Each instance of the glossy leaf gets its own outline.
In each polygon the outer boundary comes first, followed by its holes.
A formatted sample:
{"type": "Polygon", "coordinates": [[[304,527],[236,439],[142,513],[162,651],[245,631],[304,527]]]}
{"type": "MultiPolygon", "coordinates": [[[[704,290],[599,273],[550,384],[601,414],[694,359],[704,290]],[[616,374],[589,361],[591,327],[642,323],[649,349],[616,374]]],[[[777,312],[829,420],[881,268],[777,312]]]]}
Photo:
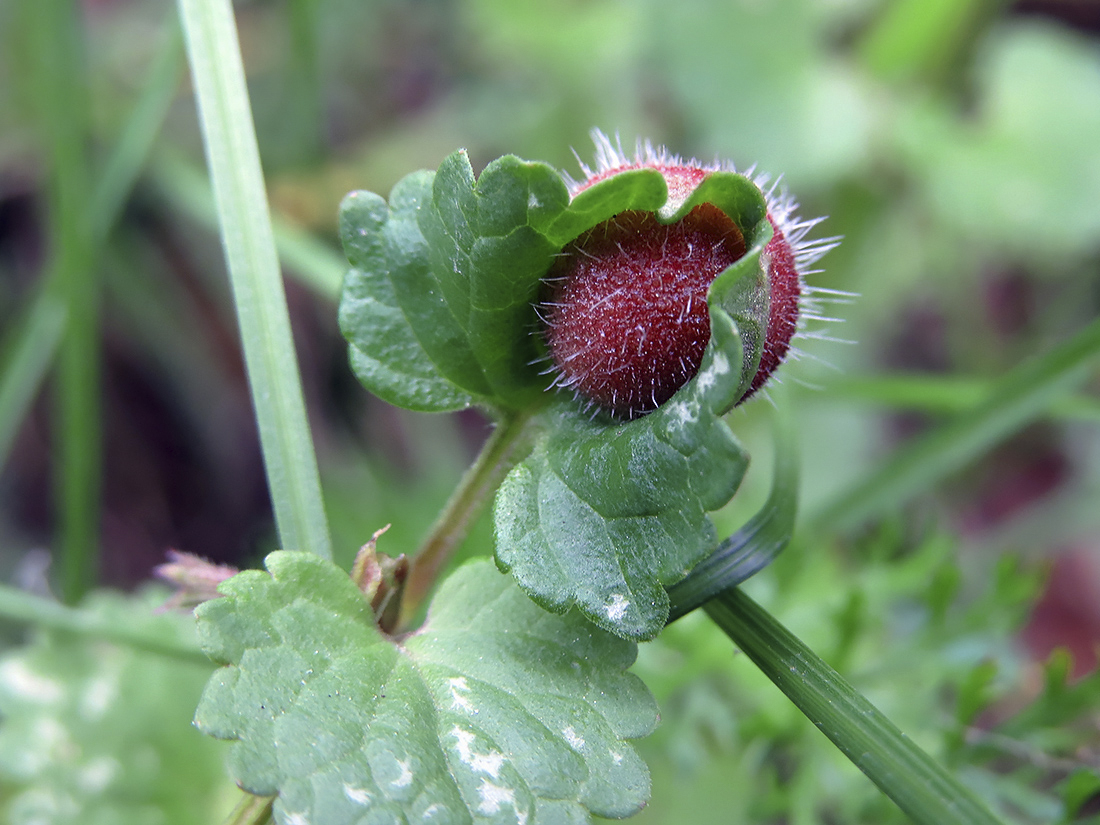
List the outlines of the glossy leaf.
{"type": "Polygon", "coordinates": [[[196,713],[196,724],[211,735],[237,740],[230,757],[231,771],[244,789],[263,795],[279,793],[274,809],[277,822],[502,822],[555,823],[588,821],[588,812],[621,818],[641,808],[649,792],[648,771],[625,739],[646,735],[656,722],[656,706],[639,679],[623,672],[634,660],[635,646],[593,628],[577,615],[559,617],[543,612],[486,561],[470,563],[447,580],[436,597],[426,627],[397,644],[376,631],[367,603],[344,571],[305,553],[276,552],[266,559],[268,572],[246,571],[222,586],[228,598],[206,603],[197,611],[204,647],[213,658],[231,665],[213,676],[196,713]]]}
{"type": "Polygon", "coordinates": [[[489,390],[462,333],[443,300],[438,283],[428,267],[424,240],[416,223],[416,211],[430,189],[431,173],[420,173],[405,178],[393,191],[389,207],[379,196],[365,192],[352,192],[344,201],[341,211],[341,232],[346,253],[355,267],[347,274],[340,309],[340,328],[348,339],[352,366],[360,380],[379,396],[392,403],[414,410],[437,411],[465,408],[474,402],[472,392],[484,393],[489,390]]]}

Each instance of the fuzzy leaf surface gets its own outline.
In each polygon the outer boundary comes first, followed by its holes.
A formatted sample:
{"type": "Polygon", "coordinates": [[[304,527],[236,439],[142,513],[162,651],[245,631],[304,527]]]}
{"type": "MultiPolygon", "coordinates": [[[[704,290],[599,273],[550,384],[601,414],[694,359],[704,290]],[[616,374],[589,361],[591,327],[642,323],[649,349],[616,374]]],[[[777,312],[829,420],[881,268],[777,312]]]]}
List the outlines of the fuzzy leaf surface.
{"type": "MultiPolygon", "coordinates": [[[[0,821],[44,825],[143,825],[154,821],[168,825],[204,825],[224,817],[222,794],[233,790],[224,779],[224,746],[198,734],[188,723],[211,667],[57,631],[39,631],[30,643],[4,652],[0,664],[0,821]]],[[[95,593],[82,605],[90,612],[122,626],[139,625],[167,643],[195,640],[192,618],[153,611],[167,597],[163,591],[151,591],[140,597],[127,598],[109,593],[95,593]]]]}
{"type": "Polygon", "coordinates": [[[228,598],[206,603],[198,611],[201,638],[210,656],[229,665],[213,675],[195,716],[199,728],[217,737],[238,740],[230,752],[231,771],[242,787],[256,794],[278,794],[274,812],[277,822],[372,823],[584,823],[590,813],[621,818],[644,805],[649,789],[648,770],[625,739],[646,735],[656,722],[655,702],[637,678],[623,671],[635,660],[635,646],[592,627],[578,615],[556,616],[541,610],[486,560],[461,567],[439,590],[424,629],[396,644],[376,631],[368,605],[344,571],[310,554],[277,551],[266,559],[267,572],[247,570],[222,586],[228,598]]]}

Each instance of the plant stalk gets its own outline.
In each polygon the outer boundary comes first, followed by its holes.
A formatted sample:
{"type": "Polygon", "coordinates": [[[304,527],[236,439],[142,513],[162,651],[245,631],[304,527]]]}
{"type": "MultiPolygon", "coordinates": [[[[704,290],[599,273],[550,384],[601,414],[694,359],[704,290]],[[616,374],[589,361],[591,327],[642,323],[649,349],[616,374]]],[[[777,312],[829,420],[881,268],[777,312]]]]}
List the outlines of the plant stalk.
{"type": "Polygon", "coordinates": [[[470,527],[509,470],[523,457],[529,445],[531,417],[530,413],[508,415],[496,427],[483,446],[475,462],[466,472],[414,558],[403,596],[403,625],[414,616],[418,607],[433,586],[443,568],[465,537],[470,527]]]}
{"type": "Polygon", "coordinates": [[[829,666],[769,614],[736,587],[721,594],[704,607],[714,621],[790,700],[866,775],[918,825],[999,825],[999,819],[971,792],[889,721],[885,716],[829,666]]]}
{"type": "Polygon", "coordinates": [[[150,633],[142,627],[120,625],[89,611],[64,605],[54,600],[35,595],[11,586],[0,584],[0,617],[45,628],[103,640],[180,660],[212,666],[209,658],[194,644],[170,641],[150,633]]]}

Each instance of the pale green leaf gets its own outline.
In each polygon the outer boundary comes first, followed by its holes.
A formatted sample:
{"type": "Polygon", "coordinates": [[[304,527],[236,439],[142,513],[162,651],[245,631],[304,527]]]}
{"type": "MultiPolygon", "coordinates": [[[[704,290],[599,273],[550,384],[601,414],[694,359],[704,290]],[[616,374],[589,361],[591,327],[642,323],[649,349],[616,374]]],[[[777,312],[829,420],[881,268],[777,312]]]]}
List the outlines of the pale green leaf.
{"type": "Polygon", "coordinates": [[[648,771],[625,739],[646,735],[656,722],[655,704],[639,679],[622,671],[634,661],[635,646],[594,628],[577,615],[559,617],[542,611],[485,560],[464,566],[443,584],[423,629],[397,643],[377,632],[367,603],[343,570],[303,553],[277,552],[266,559],[268,572],[246,571],[222,586],[229,598],[206,603],[199,610],[200,632],[209,655],[230,664],[211,679],[195,717],[199,728],[216,736],[237,740],[230,758],[233,775],[244,788],[256,794],[279,794],[274,811],[279,823],[453,822],[554,823],[588,821],[588,813],[621,818],[641,808],[649,792],[648,771]]]}

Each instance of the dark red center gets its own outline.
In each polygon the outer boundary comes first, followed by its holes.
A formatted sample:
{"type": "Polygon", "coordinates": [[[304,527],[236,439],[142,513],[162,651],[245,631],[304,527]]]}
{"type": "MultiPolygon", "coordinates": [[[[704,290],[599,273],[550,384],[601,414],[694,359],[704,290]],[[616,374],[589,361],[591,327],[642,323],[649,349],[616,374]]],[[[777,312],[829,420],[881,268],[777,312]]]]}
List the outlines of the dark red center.
{"type": "Polygon", "coordinates": [[[697,372],[711,331],[705,294],[716,276],[745,254],[745,242],[736,224],[718,208],[705,203],[692,210],[681,222],[662,226],[651,212],[624,212],[572,241],[548,274],[549,294],[542,308],[550,354],[560,374],[558,383],[623,418],[634,418],[652,410],[668,399],[697,372]]]}

